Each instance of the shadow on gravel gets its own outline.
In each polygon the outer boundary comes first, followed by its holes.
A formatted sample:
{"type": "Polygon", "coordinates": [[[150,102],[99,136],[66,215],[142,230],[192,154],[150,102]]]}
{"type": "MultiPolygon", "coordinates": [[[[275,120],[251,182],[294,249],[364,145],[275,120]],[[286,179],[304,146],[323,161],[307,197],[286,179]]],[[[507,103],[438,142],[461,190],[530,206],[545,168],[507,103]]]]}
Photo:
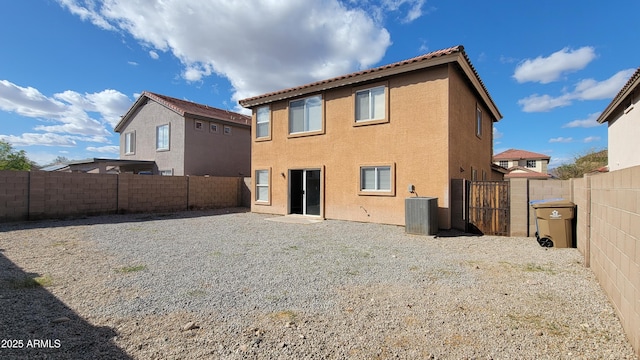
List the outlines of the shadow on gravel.
{"type": "Polygon", "coordinates": [[[57,227],[104,224],[111,224],[152,221],[166,219],[184,219],[208,216],[226,215],[236,213],[245,213],[250,211],[250,208],[238,207],[228,208],[201,210],[189,210],[166,213],[142,213],[120,214],[100,215],[79,217],[71,217],[64,219],[56,219],[40,220],[16,222],[0,223],[0,232],[12,231],[22,229],[52,228],[57,227]]]}
{"type": "Polygon", "coordinates": [[[0,359],[132,359],[126,353],[111,341],[118,334],[110,327],[97,327],[90,324],[48,291],[45,286],[52,280],[45,276],[25,272],[2,254],[4,249],[0,249],[0,359]]]}

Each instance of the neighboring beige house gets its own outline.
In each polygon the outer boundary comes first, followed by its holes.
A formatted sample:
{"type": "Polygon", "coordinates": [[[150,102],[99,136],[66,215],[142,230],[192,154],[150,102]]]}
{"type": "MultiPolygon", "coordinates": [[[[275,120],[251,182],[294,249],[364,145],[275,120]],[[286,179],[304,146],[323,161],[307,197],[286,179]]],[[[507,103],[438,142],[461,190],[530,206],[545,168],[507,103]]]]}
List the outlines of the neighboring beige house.
{"type": "Polygon", "coordinates": [[[257,213],[313,215],[323,218],[405,225],[405,198],[418,195],[438,198],[438,219],[440,229],[451,228],[451,179],[490,179],[492,175],[492,125],[502,117],[461,45],[395,63],[242,100],[239,104],[253,110],[252,176],[253,190],[252,211],[257,213]]]}
{"type": "Polygon", "coordinates": [[[145,91],[141,95],[116,126],[114,130],[120,134],[120,160],[145,160],[156,162],[152,174],[172,175],[248,176],[251,168],[251,118],[245,115],[145,91]]]}
{"type": "Polygon", "coordinates": [[[493,156],[493,163],[508,170],[504,177],[505,179],[516,178],[547,179],[551,177],[548,173],[548,165],[550,161],[550,156],[524,150],[514,149],[510,149],[493,156]]]}
{"type": "Polygon", "coordinates": [[[640,82],[640,69],[639,67],[607,107],[597,119],[598,123],[608,123],[608,167],[610,171],[613,171],[640,165],[640,148],[639,144],[640,134],[640,108],[635,110],[635,107],[640,107],[638,89],[640,82]]]}

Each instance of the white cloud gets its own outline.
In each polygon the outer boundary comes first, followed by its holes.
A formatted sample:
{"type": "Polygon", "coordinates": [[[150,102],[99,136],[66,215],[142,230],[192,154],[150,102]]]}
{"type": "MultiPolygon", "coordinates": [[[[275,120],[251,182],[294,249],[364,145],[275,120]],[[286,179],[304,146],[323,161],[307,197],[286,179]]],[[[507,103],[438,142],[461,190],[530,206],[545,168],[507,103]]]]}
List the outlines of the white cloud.
{"type": "Polygon", "coordinates": [[[548,111],[554,108],[559,107],[567,106],[571,104],[570,98],[566,96],[557,97],[555,98],[548,95],[542,95],[534,94],[528,97],[518,100],[518,104],[522,106],[522,111],[527,112],[543,112],[548,111]]]}
{"type": "Polygon", "coordinates": [[[540,56],[534,59],[528,59],[520,63],[516,68],[513,76],[519,83],[530,82],[538,82],[544,84],[558,80],[564,73],[572,72],[583,69],[596,57],[595,48],[587,46],[574,50],[565,48],[552,54],[547,57],[540,56]]]}
{"type": "Polygon", "coordinates": [[[169,51],[184,64],[182,75],[187,81],[198,81],[214,73],[229,79],[235,91],[235,100],[342,74],[372,66],[380,60],[391,43],[389,32],[367,11],[372,7],[401,12],[405,21],[411,21],[422,15],[425,0],[408,0],[344,3],[337,0],[326,0],[310,2],[284,1],[233,2],[225,0],[112,0],[108,1],[86,0],[57,0],[72,13],[105,29],[115,29],[128,33],[152,51],[169,51]],[[141,7],[145,12],[145,16],[140,16],[141,7]]]}
{"type": "Polygon", "coordinates": [[[589,136],[591,137],[587,137],[582,141],[585,143],[595,142],[600,140],[601,138],[598,136],[589,136]]]}
{"type": "Polygon", "coordinates": [[[597,122],[597,119],[601,113],[602,112],[596,112],[598,113],[593,113],[588,115],[587,119],[582,119],[574,120],[562,126],[564,128],[587,128],[596,127],[602,125],[597,122]]]}
{"type": "Polygon", "coordinates": [[[555,97],[546,94],[542,95],[535,94],[519,100],[517,104],[521,105],[524,112],[546,112],[558,107],[570,106],[575,101],[609,99],[613,98],[626,83],[631,75],[637,70],[635,69],[626,69],[618,72],[611,77],[602,81],[597,81],[593,79],[583,79],[574,86],[574,90],[555,97]]]}
{"type": "Polygon", "coordinates": [[[134,66],[138,66],[139,64],[137,62],[133,61],[128,61],[128,64],[134,66]]]}
{"type": "Polygon", "coordinates": [[[5,80],[0,80],[0,110],[40,120],[42,124],[34,126],[34,130],[45,133],[27,133],[20,136],[4,136],[14,145],[74,146],[76,140],[104,143],[108,141],[105,137],[111,135],[110,129],[114,127],[124,113],[128,110],[132,103],[124,94],[109,89],[96,93],[88,93],[82,94],[72,91],[65,91],[48,97],[31,87],[22,87],[5,80]],[[99,114],[98,120],[92,117],[93,113],[99,114]]]}
{"type": "Polygon", "coordinates": [[[573,138],[569,137],[568,138],[562,137],[556,137],[558,138],[553,138],[549,139],[549,143],[569,143],[573,141],[573,138]]]}
{"type": "Polygon", "coordinates": [[[150,52],[149,50],[149,55],[151,58],[155,60],[159,59],[159,54],[155,51],[151,50],[150,52]]]}
{"type": "Polygon", "coordinates": [[[610,99],[614,97],[626,83],[636,70],[637,69],[627,69],[618,72],[608,79],[600,82],[590,79],[586,79],[579,82],[575,87],[574,94],[576,99],[583,100],[595,100],[610,99]]]}
{"type": "Polygon", "coordinates": [[[20,136],[10,135],[0,135],[0,139],[1,139],[10,143],[14,146],[29,146],[33,145],[50,146],[59,146],[68,147],[75,146],[76,142],[70,137],[62,135],[50,133],[40,134],[42,133],[25,133],[20,136]]]}
{"type": "Polygon", "coordinates": [[[493,138],[494,140],[499,139],[503,137],[504,133],[500,132],[497,128],[498,127],[493,126],[493,138]]]}
{"type": "Polygon", "coordinates": [[[105,146],[101,147],[87,147],[86,150],[88,151],[102,153],[108,153],[119,154],[119,146],[105,146]]]}

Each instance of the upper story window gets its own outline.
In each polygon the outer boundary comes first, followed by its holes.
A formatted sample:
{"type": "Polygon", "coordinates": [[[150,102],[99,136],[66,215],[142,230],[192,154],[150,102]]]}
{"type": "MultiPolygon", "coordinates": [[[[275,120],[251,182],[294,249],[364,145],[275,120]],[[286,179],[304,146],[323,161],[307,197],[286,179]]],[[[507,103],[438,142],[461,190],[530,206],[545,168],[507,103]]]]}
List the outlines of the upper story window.
{"type": "Polygon", "coordinates": [[[482,112],[479,106],[476,109],[476,136],[481,137],[482,135],[482,112]]]}
{"type": "Polygon", "coordinates": [[[223,130],[225,135],[231,135],[232,133],[232,128],[229,126],[224,126],[223,130]]]}
{"type": "Polygon", "coordinates": [[[166,125],[161,125],[156,127],[156,150],[169,150],[169,134],[170,130],[169,128],[169,124],[164,124],[166,125]]]}
{"type": "Polygon", "coordinates": [[[125,134],[125,143],[124,145],[125,149],[125,153],[126,155],[135,153],[135,132],[128,132],[126,133],[125,134]]]}
{"type": "Polygon", "coordinates": [[[195,129],[198,130],[202,130],[204,129],[204,125],[202,121],[195,121],[194,126],[195,124],[195,129]]]}
{"type": "Polygon", "coordinates": [[[499,166],[503,167],[504,168],[508,168],[509,162],[508,160],[503,160],[499,161],[499,166]]]}
{"type": "Polygon", "coordinates": [[[310,97],[289,102],[289,134],[322,131],[322,99],[320,95],[310,97]]]}
{"type": "Polygon", "coordinates": [[[356,122],[361,122],[379,120],[384,120],[386,117],[386,107],[385,86],[377,86],[377,87],[359,90],[355,91],[355,118],[356,122]]]}
{"type": "Polygon", "coordinates": [[[214,123],[210,123],[210,132],[213,133],[218,133],[218,125],[214,123]]]}
{"type": "Polygon", "coordinates": [[[526,167],[529,168],[535,168],[536,166],[536,160],[527,160],[526,163],[526,167]]]}
{"type": "Polygon", "coordinates": [[[268,138],[270,135],[270,120],[271,114],[269,106],[264,106],[258,108],[256,112],[256,138],[268,138]]]}

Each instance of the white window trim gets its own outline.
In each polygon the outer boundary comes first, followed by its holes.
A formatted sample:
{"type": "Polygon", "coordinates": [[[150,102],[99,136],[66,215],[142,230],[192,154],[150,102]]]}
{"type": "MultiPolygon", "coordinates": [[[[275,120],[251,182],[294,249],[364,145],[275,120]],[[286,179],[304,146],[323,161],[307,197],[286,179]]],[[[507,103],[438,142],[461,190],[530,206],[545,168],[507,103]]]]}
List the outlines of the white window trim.
{"type": "MultiPolygon", "coordinates": [[[[361,195],[393,196],[395,196],[395,163],[381,163],[379,164],[367,164],[359,166],[358,187],[358,194],[361,195]],[[370,169],[375,168],[377,174],[377,169],[382,168],[389,168],[390,177],[389,181],[390,185],[390,189],[363,189],[363,169],[370,169]]],[[[376,181],[378,181],[377,176],[376,177],[376,181]]]]}
{"type": "Polygon", "coordinates": [[[264,106],[257,108],[256,113],[256,139],[259,140],[270,140],[271,138],[271,111],[270,106],[266,105],[268,106],[264,106]],[[259,135],[258,133],[259,125],[262,124],[267,124],[267,131],[266,135],[259,135]],[[266,120],[260,121],[261,120],[259,115],[261,109],[266,109],[267,113],[266,120]]]}
{"type": "Polygon", "coordinates": [[[131,155],[135,154],[135,140],[136,136],[135,135],[135,131],[133,131],[125,133],[124,147],[125,149],[124,154],[127,155],[131,155]]]}
{"type": "Polygon", "coordinates": [[[483,116],[482,111],[478,105],[476,108],[476,136],[480,138],[482,137],[482,121],[483,116]]]}
{"type": "Polygon", "coordinates": [[[262,168],[260,169],[256,169],[254,173],[255,185],[255,195],[254,200],[256,204],[265,205],[271,205],[271,186],[270,188],[271,180],[271,169],[269,168],[266,169],[262,168]],[[266,172],[267,174],[267,184],[262,184],[258,182],[259,177],[257,173],[266,172]],[[259,194],[259,188],[267,188],[267,199],[265,200],[258,198],[259,194]]]}
{"type": "Polygon", "coordinates": [[[294,137],[312,135],[320,134],[324,133],[324,98],[320,93],[315,95],[296,99],[289,101],[288,118],[288,127],[289,137],[294,137]],[[309,130],[305,130],[296,132],[291,132],[292,124],[291,103],[303,100],[311,99],[316,97],[320,99],[320,129],[309,130]]]}
{"type": "Polygon", "coordinates": [[[166,151],[170,150],[170,135],[171,133],[170,124],[164,124],[156,126],[156,151],[166,151]],[[167,129],[167,141],[166,147],[160,147],[159,144],[159,130],[161,127],[165,127],[166,125],[167,129]]]}
{"type": "MultiPolygon", "coordinates": [[[[353,92],[353,101],[352,99],[353,106],[354,126],[370,125],[374,124],[385,123],[389,122],[389,116],[388,118],[389,110],[388,91],[388,86],[387,81],[383,83],[373,84],[366,87],[355,88],[353,92]],[[383,99],[384,97],[384,104],[383,117],[374,119],[357,119],[357,112],[358,108],[357,95],[362,92],[366,91],[370,91],[374,89],[378,89],[383,87],[384,91],[383,99]]],[[[371,108],[373,102],[369,101],[370,110],[369,112],[371,115],[371,108]]]]}

